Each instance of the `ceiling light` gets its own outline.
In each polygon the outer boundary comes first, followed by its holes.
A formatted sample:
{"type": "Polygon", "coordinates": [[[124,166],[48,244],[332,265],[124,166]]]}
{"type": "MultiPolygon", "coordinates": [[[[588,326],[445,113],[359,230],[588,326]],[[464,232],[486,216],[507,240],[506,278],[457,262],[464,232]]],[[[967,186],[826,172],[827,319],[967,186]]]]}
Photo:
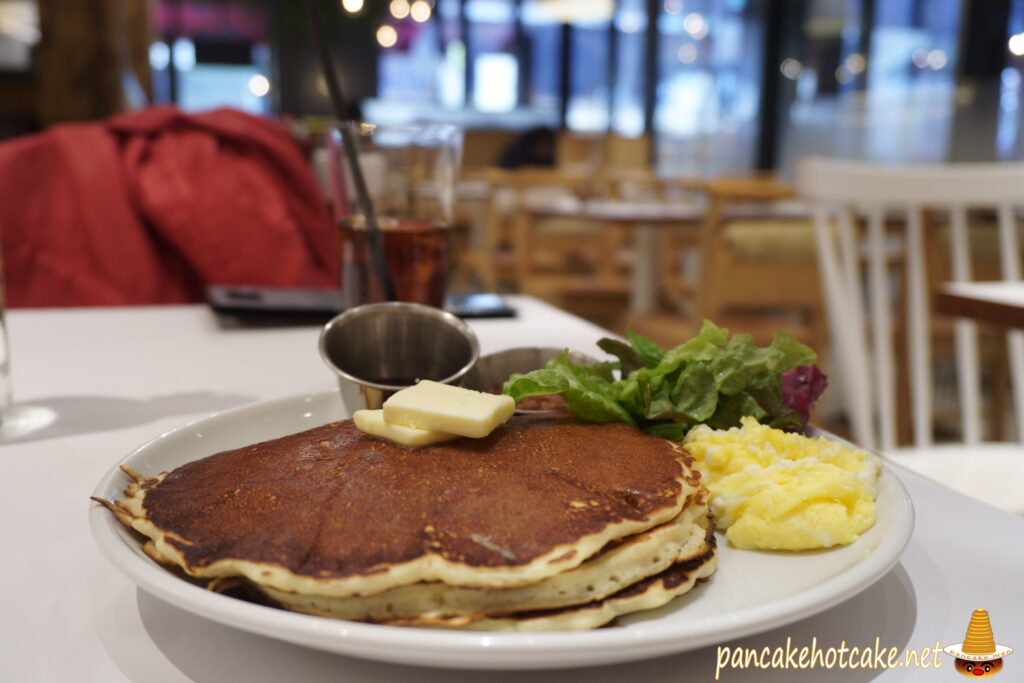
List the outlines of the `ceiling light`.
{"type": "Polygon", "coordinates": [[[410,9],[411,16],[414,21],[420,23],[426,22],[431,17],[431,8],[429,3],[425,0],[416,0],[412,5],[410,9]]]}
{"type": "Polygon", "coordinates": [[[1020,56],[1024,55],[1024,33],[1018,33],[1010,37],[1008,41],[1008,45],[1010,52],[1016,56],[1020,56]]]}
{"type": "Polygon", "coordinates": [[[802,71],[803,67],[802,63],[798,60],[794,58],[787,58],[780,64],[780,70],[783,76],[791,80],[796,80],[802,71]]]}
{"type": "Polygon", "coordinates": [[[408,0],[391,0],[389,7],[389,11],[394,18],[401,20],[409,16],[410,12],[410,6],[408,0]]]}
{"type": "Polygon", "coordinates": [[[927,65],[934,70],[940,70],[946,66],[948,62],[948,58],[945,52],[939,49],[936,49],[929,52],[927,58],[927,65]]]}
{"type": "Polygon", "coordinates": [[[385,48],[389,48],[395,45],[398,37],[395,28],[389,25],[383,25],[377,30],[376,37],[379,44],[385,48]]]}
{"type": "Polygon", "coordinates": [[[268,78],[261,74],[256,74],[251,77],[248,82],[248,88],[252,94],[258,97],[266,96],[270,90],[270,83],[268,78]]]}

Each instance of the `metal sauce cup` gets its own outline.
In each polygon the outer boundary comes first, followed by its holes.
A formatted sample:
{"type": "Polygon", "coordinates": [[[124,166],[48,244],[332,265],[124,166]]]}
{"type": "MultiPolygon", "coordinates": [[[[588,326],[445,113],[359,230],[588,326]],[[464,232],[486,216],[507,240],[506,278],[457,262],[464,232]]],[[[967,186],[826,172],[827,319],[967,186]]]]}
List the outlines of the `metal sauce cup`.
{"type": "Polygon", "coordinates": [[[423,379],[455,384],[473,367],[479,356],[479,343],[475,334],[467,324],[452,314],[430,306],[403,302],[388,302],[362,305],[341,313],[325,325],[319,339],[319,348],[322,359],[337,377],[343,405],[349,414],[360,409],[378,409],[390,395],[423,379]]]}

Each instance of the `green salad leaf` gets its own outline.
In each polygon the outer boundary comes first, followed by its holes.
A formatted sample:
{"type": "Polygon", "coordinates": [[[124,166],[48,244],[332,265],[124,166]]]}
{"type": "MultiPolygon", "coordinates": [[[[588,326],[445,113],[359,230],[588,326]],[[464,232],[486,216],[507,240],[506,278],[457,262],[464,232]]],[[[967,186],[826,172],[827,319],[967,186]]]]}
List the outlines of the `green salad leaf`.
{"type": "Polygon", "coordinates": [[[705,320],[698,335],[673,349],[664,352],[655,342],[629,331],[628,343],[608,337],[599,341],[598,346],[619,361],[576,366],[568,361],[568,349],[540,369],[524,374],[514,374],[503,384],[503,391],[517,401],[528,396],[561,393],[572,411],[586,419],[597,422],[620,421],[672,440],[682,440],[691,427],[704,422],[715,429],[738,426],[742,416],[753,416],[766,425],[795,431],[804,427],[805,415],[786,404],[783,375],[797,367],[813,365],[817,359],[813,350],[786,334],[778,331],[769,347],[756,347],[750,334],[729,335],[729,331],[705,320]]]}

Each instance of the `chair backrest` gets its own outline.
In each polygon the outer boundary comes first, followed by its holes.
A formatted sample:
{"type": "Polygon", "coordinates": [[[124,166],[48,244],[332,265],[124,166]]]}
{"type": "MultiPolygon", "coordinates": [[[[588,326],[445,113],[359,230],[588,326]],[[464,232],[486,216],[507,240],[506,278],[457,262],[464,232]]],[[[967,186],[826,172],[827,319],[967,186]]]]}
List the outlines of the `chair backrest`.
{"type": "MultiPolygon", "coordinates": [[[[832,339],[855,439],[865,446],[891,450],[897,444],[897,366],[895,362],[892,261],[894,245],[900,250],[903,267],[901,279],[907,306],[904,323],[914,446],[925,447],[933,443],[933,385],[926,241],[926,228],[940,217],[948,217],[950,262],[953,281],[972,280],[971,240],[975,231],[968,228],[968,212],[985,208],[997,217],[1000,270],[1004,280],[1019,280],[1021,275],[1015,213],[1024,205],[1024,163],[967,163],[936,165],[887,166],[865,162],[807,158],[798,163],[796,184],[799,194],[812,205],[820,273],[832,339]],[[864,239],[859,239],[861,225],[867,226],[864,239]]],[[[977,332],[973,322],[963,319],[955,322],[957,385],[964,443],[981,442],[982,408],[977,332]]],[[[1006,335],[1018,436],[1024,423],[1024,332],[1010,331],[1006,335]]]]}
{"type": "Polygon", "coordinates": [[[787,203],[793,209],[794,188],[771,175],[739,177],[719,177],[706,182],[704,189],[708,201],[701,231],[699,288],[696,292],[696,317],[714,320],[728,327],[748,331],[761,340],[770,339],[776,330],[783,330],[812,345],[823,345],[825,335],[819,277],[813,252],[812,231],[807,210],[784,213],[787,203]]]}
{"type": "Polygon", "coordinates": [[[651,169],[651,140],[649,135],[643,135],[635,137],[631,137],[609,134],[604,137],[603,166],[610,168],[631,169],[651,169]]]}

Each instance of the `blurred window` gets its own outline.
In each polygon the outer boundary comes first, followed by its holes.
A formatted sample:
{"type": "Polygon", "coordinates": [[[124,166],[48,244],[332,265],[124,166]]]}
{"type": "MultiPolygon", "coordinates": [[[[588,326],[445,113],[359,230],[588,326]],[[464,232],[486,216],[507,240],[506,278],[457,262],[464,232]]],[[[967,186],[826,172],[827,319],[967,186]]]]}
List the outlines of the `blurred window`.
{"type": "Polygon", "coordinates": [[[875,0],[869,7],[863,4],[872,0],[848,0],[839,3],[827,0],[812,0],[802,26],[798,27],[798,41],[781,63],[783,105],[781,166],[789,174],[800,155],[813,154],[889,162],[941,162],[949,159],[957,95],[955,78],[962,21],[960,0],[875,0]],[[866,15],[873,17],[870,35],[861,35],[866,15]]]}
{"type": "MultiPolygon", "coordinates": [[[[253,114],[265,114],[270,112],[270,102],[269,55],[265,45],[252,46],[244,43],[220,44],[201,41],[196,43],[186,38],[180,38],[172,45],[171,66],[177,70],[178,77],[176,101],[185,111],[200,111],[223,107],[234,107],[253,114]]],[[[153,56],[151,49],[151,65],[153,56]]]]}
{"type": "Polygon", "coordinates": [[[1024,0],[1011,0],[1006,43],[992,46],[1003,55],[988,55],[986,27],[1004,18],[999,7],[952,0],[809,0],[777,4],[764,0],[520,0],[388,0],[381,20],[391,33],[381,42],[378,102],[389,103],[388,115],[454,121],[469,126],[533,127],[565,125],[569,130],[585,134],[650,135],[659,171],[707,175],[746,172],[769,160],[788,174],[799,155],[817,154],[898,162],[945,161],[979,148],[978,130],[999,158],[1024,158],[1019,101],[1024,82],[1024,0]],[[976,67],[959,53],[980,40],[985,64],[976,67]],[[411,15],[417,1],[433,8],[431,15],[416,21],[411,15]],[[997,72],[1004,57],[1002,79],[987,74],[997,72]],[[390,10],[397,2],[402,18],[390,10]]]}
{"type": "MultiPolygon", "coordinates": [[[[436,20],[433,14],[426,20],[421,22],[410,18],[410,4],[404,0],[393,0],[388,4],[390,17],[384,25],[392,28],[394,33],[378,31],[378,41],[381,45],[379,60],[378,95],[385,99],[399,99],[408,104],[434,103],[440,84],[439,76],[444,77],[445,54],[440,37],[441,22],[436,20]],[[403,19],[399,20],[394,17],[396,10],[403,19]],[[390,35],[394,35],[394,43],[388,44],[390,35]]],[[[461,98],[457,93],[449,96],[453,103],[461,103],[461,98]]],[[[455,76],[461,76],[461,69],[455,76]]]]}
{"type": "Polygon", "coordinates": [[[11,72],[28,72],[32,65],[32,49],[40,40],[39,16],[37,4],[32,0],[7,0],[0,3],[0,71],[11,72]]]}
{"type": "Polygon", "coordinates": [[[466,46],[460,23],[460,0],[439,0],[437,4],[437,20],[439,27],[439,37],[443,52],[441,58],[438,99],[440,104],[446,109],[457,110],[465,106],[466,100],[466,46]]]}
{"type": "Polygon", "coordinates": [[[569,97],[567,107],[567,126],[570,130],[584,132],[603,132],[609,128],[609,95],[610,91],[609,76],[609,20],[574,24],[570,36],[570,72],[569,97]]]}
{"type": "Polygon", "coordinates": [[[618,134],[632,137],[644,134],[644,92],[646,83],[645,64],[647,21],[646,4],[645,0],[620,0],[615,17],[616,44],[614,82],[612,94],[612,130],[618,134]]]}
{"type": "Polygon", "coordinates": [[[867,75],[867,92],[865,124],[867,135],[865,156],[871,159],[896,162],[917,161],[946,161],[954,113],[961,1],[957,0],[876,0],[874,29],[871,34],[867,75]]]}
{"type": "Polygon", "coordinates": [[[537,4],[528,2],[522,6],[521,18],[526,45],[524,53],[528,62],[528,68],[523,71],[528,74],[529,81],[527,90],[529,107],[547,115],[552,119],[557,119],[560,105],[561,77],[562,31],[561,24],[550,14],[538,9],[537,4]]]}
{"type": "Polygon", "coordinates": [[[1006,39],[1006,65],[1002,70],[999,81],[998,120],[996,138],[997,158],[1007,160],[1024,158],[1024,141],[1020,137],[1021,119],[1024,114],[1020,105],[1024,78],[1024,0],[1012,0],[1010,8],[1006,39]]]}
{"type": "Polygon", "coordinates": [[[483,112],[507,112],[515,109],[517,102],[518,63],[514,55],[500,52],[486,52],[477,56],[474,62],[473,102],[476,108],[483,112]]]}
{"type": "Polygon", "coordinates": [[[377,121],[428,119],[452,121],[466,125],[503,126],[525,129],[540,125],[556,127],[560,113],[562,25],[558,17],[545,10],[547,3],[534,0],[437,0],[429,19],[417,23],[410,10],[406,13],[407,0],[390,0],[380,25],[395,34],[380,44],[377,98],[367,101],[367,118],[377,121]],[[396,14],[392,9],[397,2],[401,10],[396,14]]]}
{"type": "Polygon", "coordinates": [[[267,25],[265,11],[246,2],[232,3],[172,2],[163,1],[157,5],[157,19],[159,39],[150,46],[149,59],[153,77],[154,102],[174,102],[187,111],[197,111],[223,107],[232,107],[255,114],[270,114],[276,85],[271,81],[270,54],[267,42],[267,25]]]}
{"type": "Polygon", "coordinates": [[[472,77],[472,102],[478,110],[490,112],[501,112],[514,110],[518,102],[519,68],[515,50],[515,27],[517,10],[515,0],[467,0],[465,10],[468,26],[467,55],[472,77]]]}
{"type": "Polygon", "coordinates": [[[657,137],[656,157],[661,168],[670,172],[711,174],[749,170],[754,167],[757,142],[763,40],[764,2],[760,0],[663,0],[657,23],[659,42],[657,63],[659,76],[654,113],[654,126],[657,137]]]}

